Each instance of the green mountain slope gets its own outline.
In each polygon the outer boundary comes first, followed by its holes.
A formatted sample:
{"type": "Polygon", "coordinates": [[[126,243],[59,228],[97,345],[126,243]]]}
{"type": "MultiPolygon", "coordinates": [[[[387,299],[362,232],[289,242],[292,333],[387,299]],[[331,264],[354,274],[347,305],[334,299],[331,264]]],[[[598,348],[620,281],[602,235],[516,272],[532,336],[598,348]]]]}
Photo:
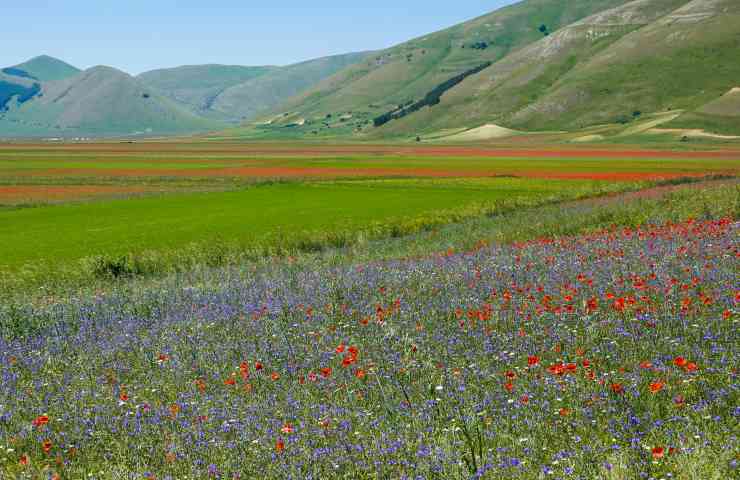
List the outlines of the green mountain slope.
{"type": "Polygon", "coordinates": [[[301,95],[280,106],[277,112],[293,112],[277,123],[273,122],[266,130],[279,128],[288,124],[304,124],[303,130],[327,134],[349,133],[358,128],[367,128],[373,118],[394,108],[420,99],[437,86],[455,76],[489,62],[495,62],[525,46],[539,40],[563,27],[597,12],[627,3],[627,0],[528,0],[499,10],[468,22],[413,40],[370,56],[366,60],[344,70],[301,95]]]}
{"type": "Polygon", "coordinates": [[[138,78],[163,94],[183,105],[194,113],[205,117],[236,122],[253,117],[257,114],[269,109],[314,85],[344,68],[361,60],[367,53],[353,53],[315,59],[284,67],[265,66],[259,67],[249,67],[214,65],[190,66],[159,70],[143,73],[138,78]]]}
{"type": "Polygon", "coordinates": [[[231,135],[249,137],[328,137],[372,139],[404,138],[469,139],[482,140],[521,131],[576,131],[598,125],[628,125],[661,112],[677,112],[671,115],[659,115],[651,122],[663,128],[703,129],[722,134],[740,134],[739,94],[740,80],[740,3],[736,0],[645,0],[598,2],[528,0],[474,20],[406,43],[374,55],[366,61],[345,70],[282,105],[262,122],[231,131],[231,135]]]}
{"type": "Polygon", "coordinates": [[[0,136],[64,136],[131,135],[137,134],[156,135],[200,131],[215,128],[222,125],[199,117],[185,110],[169,99],[152,92],[150,88],[128,74],[109,67],[92,68],[67,79],[44,83],[38,95],[22,104],[11,104],[7,111],[0,115],[0,136]]]}
{"type": "MultiPolygon", "coordinates": [[[[407,117],[371,132],[374,135],[406,135],[427,133],[450,128],[463,129],[489,124],[497,124],[516,129],[525,130],[547,129],[554,130],[578,129],[591,124],[613,122],[631,118],[637,112],[655,111],[640,102],[632,106],[610,92],[624,88],[631,89],[634,83],[607,77],[613,75],[612,68],[625,57],[611,53],[623,40],[629,45],[645,28],[688,2],[688,0],[637,0],[593,15],[569,25],[497,62],[477,75],[472,76],[443,96],[439,105],[407,117]],[[593,79],[589,73],[589,63],[598,58],[609,58],[603,77],[593,79]]],[[[652,83],[651,72],[645,78],[652,83]]]]}
{"type": "Polygon", "coordinates": [[[227,89],[215,99],[212,106],[213,110],[238,120],[253,118],[260,113],[273,108],[290,98],[317,84],[341,70],[362,60],[370,54],[366,52],[325,57],[274,69],[264,75],[227,89]]]}
{"type": "Polygon", "coordinates": [[[195,113],[208,116],[217,113],[212,110],[213,103],[226,89],[243,83],[271,72],[277,68],[264,66],[254,67],[218,65],[195,65],[149,71],[137,76],[141,81],[151,86],[170,98],[182,104],[195,113]]]}
{"type": "Polygon", "coordinates": [[[584,125],[627,121],[635,112],[654,112],[668,110],[694,110],[721,96],[737,84],[740,73],[740,3],[735,0],[693,0],[675,11],[632,33],[577,66],[562,77],[536,101],[511,115],[509,125],[529,129],[578,128],[584,125]]]}
{"type": "Polygon", "coordinates": [[[53,81],[68,78],[77,75],[81,70],[60,60],[46,55],[42,55],[5,70],[13,70],[27,73],[30,76],[39,81],[53,81]]]}

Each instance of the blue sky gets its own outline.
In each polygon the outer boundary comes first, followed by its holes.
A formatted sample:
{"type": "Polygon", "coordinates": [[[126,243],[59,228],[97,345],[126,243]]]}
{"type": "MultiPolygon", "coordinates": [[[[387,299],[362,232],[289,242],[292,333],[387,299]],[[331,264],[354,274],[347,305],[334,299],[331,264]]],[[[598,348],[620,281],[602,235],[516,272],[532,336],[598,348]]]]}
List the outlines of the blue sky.
{"type": "Polygon", "coordinates": [[[384,48],[483,14],[514,2],[510,0],[368,0],[300,0],[33,0],[29,1],[4,2],[0,10],[3,21],[0,30],[0,66],[14,65],[40,54],[46,54],[60,58],[81,68],[105,64],[136,74],[150,69],[188,64],[213,63],[249,65],[286,64],[326,55],[384,48]]]}

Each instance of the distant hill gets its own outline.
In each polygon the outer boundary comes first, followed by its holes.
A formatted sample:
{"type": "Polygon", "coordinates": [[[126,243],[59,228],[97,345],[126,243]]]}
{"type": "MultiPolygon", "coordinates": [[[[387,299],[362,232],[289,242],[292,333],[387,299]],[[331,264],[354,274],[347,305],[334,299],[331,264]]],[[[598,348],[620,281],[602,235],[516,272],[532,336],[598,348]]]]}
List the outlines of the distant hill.
{"type": "Polygon", "coordinates": [[[139,78],[172,99],[181,103],[195,113],[210,118],[237,122],[252,118],[256,115],[272,108],[348,66],[360,61],[367,53],[352,53],[316,59],[284,67],[267,66],[249,67],[213,65],[189,66],[151,71],[141,74],[139,78]]]}
{"type": "Polygon", "coordinates": [[[295,136],[383,139],[388,138],[443,137],[446,132],[459,138],[480,138],[488,134],[498,136],[504,131],[574,131],[601,124],[626,125],[652,113],[674,111],[678,114],[661,116],[657,123],[668,122],[667,127],[706,128],[727,133],[740,133],[735,93],[727,93],[740,84],[740,2],[733,0],[526,0],[463,24],[392,47],[342,71],[264,115],[262,120],[230,133],[246,137],[295,136]],[[469,129],[471,134],[458,136],[469,129]]]}
{"type": "Polygon", "coordinates": [[[40,91],[36,97],[21,103],[11,103],[5,112],[0,114],[0,132],[7,136],[100,136],[145,134],[150,136],[207,130],[222,125],[199,117],[184,109],[171,100],[151,91],[149,87],[128,74],[109,67],[99,66],[84,71],[75,76],[56,81],[43,83],[40,91]]]}
{"type": "Polygon", "coordinates": [[[195,65],[149,71],[137,76],[141,81],[155,88],[170,98],[182,104],[195,113],[202,115],[223,117],[220,113],[212,109],[213,105],[220,95],[229,88],[265,75],[279,68],[266,66],[256,67],[217,65],[195,65]]]}
{"type": "Polygon", "coordinates": [[[26,76],[39,81],[52,81],[59,80],[71,77],[80,73],[79,69],[60,60],[46,55],[42,55],[15,66],[3,69],[3,73],[19,76],[26,76]]]}
{"type": "Polygon", "coordinates": [[[13,67],[0,69],[0,137],[69,137],[92,136],[167,135],[200,132],[225,128],[229,122],[238,123],[276,105],[362,58],[364,54],[349,54],[318,59],[286,67],[250,67],[213,65],[189,66],[151,71],[135,77],[113,68],[101,66],[81,71],[59,60],[43,56],[13,67]]]}

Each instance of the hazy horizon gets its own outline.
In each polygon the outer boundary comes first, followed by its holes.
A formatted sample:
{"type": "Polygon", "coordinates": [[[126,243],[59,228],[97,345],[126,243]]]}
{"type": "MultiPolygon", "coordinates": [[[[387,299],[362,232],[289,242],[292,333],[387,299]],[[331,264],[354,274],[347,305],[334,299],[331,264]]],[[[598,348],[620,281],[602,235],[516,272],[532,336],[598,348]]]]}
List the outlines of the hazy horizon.
{"type": "Polygon", "coordinates": [[[0,34],[0,43],[14,47],[0,52],[0,67],[11,66],[40,55],[49,55],[83,69],[98,65],[106,65],[134,74],[154,69],[197,64],[262,65],[287,65],[315,58],[352,52],[384,49],[407,40],[445,28],[515,2],[511,0],[461,0],[453,4],[410,0],[403,2],[380,0],[369,6],[359,6],[333,0],[327,0],[316,6],[289,0],[278,6],[249,6],[234,0],[227,0],[215,8],[193,0],[163,0],[152,6],[143,0],[131,0],[127,5],[105,4],[92,0],[47,1],[25,5],[15,4],[3,7],[5,25],[0,34]],[[30,36],[28,24],[34,25],[30,36]]]}

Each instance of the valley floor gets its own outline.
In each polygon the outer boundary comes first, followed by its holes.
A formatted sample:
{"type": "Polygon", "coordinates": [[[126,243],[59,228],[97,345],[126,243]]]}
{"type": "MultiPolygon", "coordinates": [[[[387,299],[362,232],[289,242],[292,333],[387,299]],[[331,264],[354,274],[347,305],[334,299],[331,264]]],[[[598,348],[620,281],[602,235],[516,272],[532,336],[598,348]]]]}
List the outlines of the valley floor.
{"type": "Polygon", "coordinates": [[[21,203],[7,196],[1,211],[2,297],[0,304],[0,478],[178,479],[223,478],[620,478],[729,479],[737,469],[738,267],[738,160],[732,151],[584,150],[541,149],[534,152],[510,148],[429,149],[405,146],[376,146],[154,145],[3,146],[0,150],[0,192],[26,191],[32,197],[21,203]],[[277,165],[321,171],[320,175],[269,179],[200,175],[216,166],[227,171],[277,165]],[[160,169],[187,169],[189,176],[158,177],[160,169]],[[458,173],[451,176],[413,175],[424,169],[458,173]],[[376,176],[351,177],[354,167],[373,170],[376,176]],[[155,174],[132,177],[118,175],[122,168],[155,174]],[[400,177],[383,173],[391,165],[407,173],[400,177]],[[333,168],[351,173],[340,178],[324,174],[333,168]],[[57,196],[68,187],[80,196],[57,196]],[[465,176],[483,169],[491,175],[465,176]]]}
{"type": "Polygon", "coordinates": [[[731,478],[737,467],[737,361],[738,357],[737,224],[738,184],[731,179],[503,212],[407,236],[295,257],[216,268],[200,268],[165,277],[115,282],[97,291],[33,304],[0,307],[0,406],[0,473],[11,478],[255,478],[543,478],[731,478]]]}

